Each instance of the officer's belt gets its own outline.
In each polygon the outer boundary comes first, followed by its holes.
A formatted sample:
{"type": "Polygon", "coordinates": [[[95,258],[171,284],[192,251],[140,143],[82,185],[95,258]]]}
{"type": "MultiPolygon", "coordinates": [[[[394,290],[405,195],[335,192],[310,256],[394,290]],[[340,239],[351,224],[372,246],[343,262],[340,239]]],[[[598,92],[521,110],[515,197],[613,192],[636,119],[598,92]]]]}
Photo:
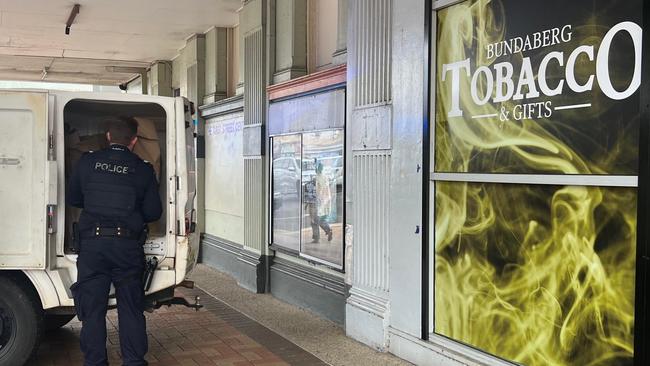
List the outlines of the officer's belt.
{"type": "Polygon", "coordinates": [[[120,227],[102,227],[96,226],[95,228],[87,231],[81,235],[82,238],[87,239],[106,237],[122,238],[127,239],[139,239],[141,232],[137,232],[126,228],[120,227]]]}

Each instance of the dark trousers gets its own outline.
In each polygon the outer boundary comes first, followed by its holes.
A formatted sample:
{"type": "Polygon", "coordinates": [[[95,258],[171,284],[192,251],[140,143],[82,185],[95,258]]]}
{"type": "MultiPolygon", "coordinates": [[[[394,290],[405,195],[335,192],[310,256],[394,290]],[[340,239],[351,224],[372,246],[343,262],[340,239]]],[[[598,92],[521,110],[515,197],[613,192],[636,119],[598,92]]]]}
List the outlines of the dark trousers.
{"type": "Polygon", "coordinates": [[[316,203],[308,203],[308,210],[310,218],[312,230],[312,239],[316,240],[320,240],[320,232],[319,228],[323,229],[328,236],[331,231],[331,229],[328,223],[320,217],[318,215],[318,208],[316,203]]]}
{"type": "Polygon", "coordinates": [[[135,240],[101,238],[82,240],[77,262],[78,280],[71,288],[73,293],[77,315],[82,323],[80,340],[85,366],[108,365],[106,346],[106,321],[107,305],[111,282],[114,286],[117,304],[119,327],[119,336],[123,365],[147,365],[144,357],[148,349],[145,318],[143,313],[144,309],[144,293],[142,283],[142,277],[144,269],[144,254],[142,246],[135,240]]]}

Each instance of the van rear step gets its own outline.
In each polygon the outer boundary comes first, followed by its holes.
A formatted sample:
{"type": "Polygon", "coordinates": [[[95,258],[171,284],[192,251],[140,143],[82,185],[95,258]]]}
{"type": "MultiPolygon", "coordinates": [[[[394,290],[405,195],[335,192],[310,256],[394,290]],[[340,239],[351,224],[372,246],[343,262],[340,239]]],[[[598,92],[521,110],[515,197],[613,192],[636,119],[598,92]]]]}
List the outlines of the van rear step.
{"type": "Polygon", "coordinates": [[[182,305],[191,308],[195,309],[197,311],[204,306],[200,302],[200,297],[196,295],[194,304],[189,303],[186,298],[182,297],[174,297],[170,299],[158,301],[154,301],[152,305],[153,305],[153,309],[148,309],[146,310],[152,312],[155,310],[165,305],[169,307],[173,305],[182,305]]]}

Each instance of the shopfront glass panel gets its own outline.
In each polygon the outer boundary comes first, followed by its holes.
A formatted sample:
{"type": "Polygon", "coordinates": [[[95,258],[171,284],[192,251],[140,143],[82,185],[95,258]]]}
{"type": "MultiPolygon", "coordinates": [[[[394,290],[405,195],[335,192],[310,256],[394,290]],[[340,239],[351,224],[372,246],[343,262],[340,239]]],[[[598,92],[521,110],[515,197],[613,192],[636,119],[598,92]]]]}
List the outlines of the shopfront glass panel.
{"type": "Polygon", "coordinates": [[[639,97],[637,93],[640,71],[641,40],[642,0],[579,0],[573,1],[519,0],[478,1],[471,0],[437,11],[437,61],[435,143],[435,172],[547,174],[597,174],[636,175],[638,170],[639,97]]]}
{"type": "Polygon", "coordinates": [[[633,349],[636,247],[636,188],[437,182],[436,186],[435,289],[435,330],[440,334],[509,360],[532,366],[632,365],[633,349]]]}
{"type": "Polygon", "coordinates": [[[343,130],[326,131],[303,134],[302,163],[302,189],[303,203],[302,226],[302,240],[301,253],[338,266],[342,266],[343,234],[343,218],[344,192],[343,188],[344,172],[343,130]]]}
{"type": "Polygon", "coordinates": [[[639,160],[639,97],[643,2],[639,0],[578,0],[570,2],[555,0],[506,0],[484,1],[469,0],[435,11],[435,103],[433,188],[433,332],[505,359],[529,366],[633,365],[634,353],[637,180],[639,160]]]}
{"type": "Polygon", "coordinates": [[[301,177],[302,173],[301,162],[301,135],[291,135],[289,136],[277,136],[272,139],[273,160],[272,165],[272,187],[273,195],[272,208],[273,212],[272,217],[273,244],[279,246],[296,251],[300,250],[301,191],[301,177]]]}

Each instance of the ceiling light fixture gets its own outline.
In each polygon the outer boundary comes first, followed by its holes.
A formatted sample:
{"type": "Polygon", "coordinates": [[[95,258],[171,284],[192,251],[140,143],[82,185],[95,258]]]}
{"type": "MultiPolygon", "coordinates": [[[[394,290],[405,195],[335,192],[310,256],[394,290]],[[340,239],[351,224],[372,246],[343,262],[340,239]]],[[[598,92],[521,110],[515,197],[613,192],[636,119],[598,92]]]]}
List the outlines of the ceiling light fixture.
{"type": "Polygon", "coordinates": [[[70,34],[70,28],[74,21],[77,15],[79,14],[80,6],[79,4],[75,4],[71,11],[71,12],[68,19],[66,23],[65,34],[68,35],[70,34]]]}

